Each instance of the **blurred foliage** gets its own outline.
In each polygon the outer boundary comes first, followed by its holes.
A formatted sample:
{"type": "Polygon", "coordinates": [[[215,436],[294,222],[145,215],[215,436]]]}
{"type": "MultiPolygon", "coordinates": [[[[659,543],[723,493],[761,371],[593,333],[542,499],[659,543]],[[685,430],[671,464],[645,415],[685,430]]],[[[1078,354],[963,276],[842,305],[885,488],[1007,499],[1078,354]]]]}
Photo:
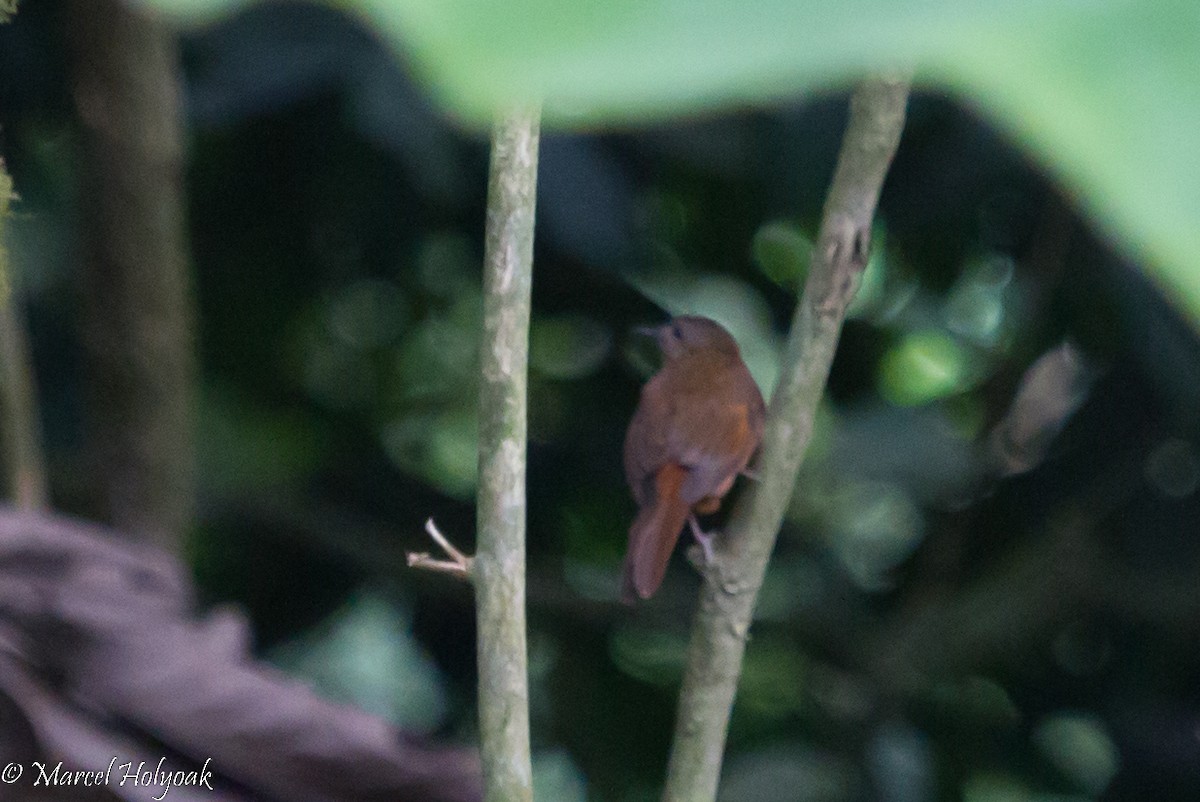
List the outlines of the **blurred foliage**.
{"type": "Polygon", "coordinates": [[[411,636],[411,612],[385,594],[366,590],[356,594],[317,628],[272,649],[267,657],[283,669],[310,682],[322,694],[334,700],[354,705],[412,731],[427,733],[436,730],[446,715],[447,697],[443,679],[428,655],[411,636]]]}
{"type": "Polygon", "coordinates": [[[555,802],[585,802],[587,795],[586,783],[568,754],[562,751],[539,752],[533,755],[533,790],[535,799],[557,800],[555,802]]]}
{"type": "Polygon", "coordinates": [[[776,283],[786,288],[801,288],[811,263],[812,241],[790,221],[774,221],[762,225],[755,233],[752,243],[753,258],[761,270],[776,283]]]}
{"type": "MultiPolygon", "coordinates": [[[[883,197],[872,258],[843,336],[808,456],[763,589],[731,732],[722,800],[977,800],[1192,799],[1200,792],[1198,587],[1200,498],[1200,349],[1193,326],[1144,280],[1142,270],[1195,252],[1194,168],[1173,151],[1195,87],[1176,85],[1191,8],[1169,2],[1135,15],[1128,3],[877,4],[724,4],[364,4],[252,3],[211,0],[209,24],[186,35],[190,213],[204,376],[198,392],[201,504],[189,555],[209,601],[239,600],[252,610],[264,652],[332,694],[431,732],[470,736],[474,695],[473,607],[465,587],[403,570],[403,550],[427,550],[426,517],[468,550],[472,541],[481,249],[487,155],[481,138],[441,116],[421,90],[427,77],[450,99],[472,78],[456,109],[486,109],[509,78],[574,101],[579,121],[658,119],[635,130],[546,134],[541,159],[530,373],[530,635],[535,773],[542,798],[628,801],[658,798],[696,579],[681,550],[658,597],[631,610],[616,604],[617,575],[633,505],[621,474],[621,441],[641,383],[657,366],[653,345],[630,330],[682,311],[710,315],[731,328],[762,388],[771,389],[845,119],[845,96],[799,94],[904,49],[922,61],[927,84],[970,93],[970,105],[934,92],[919,94],[883,197]],[[1089,394],[1022,474],[996,474],[992,434],[1010,416],[1030,365],[1067,339],[1087,363],[1089,394]],[[1157,243],[1138,261],[1112,242],[1100,211],[1157,243]],[[374,37],[403,30],[417,80],[374,37]],[[667,111],[703,109],[707,115],[661,122],[667,111]],[[418,28],[396,27],[418,9],[418,28]],[[745,99],[775,101],[749,112],[745,99]]],[[[57,506],[76,510],[88,478],[77,462],[83,430],[74,278],[77,164],[57,1],[29,0],[0,35],[0,140],[21,198],[10,218],[10,249],[28,299],[57,506]]]]}
{"type": "MultiPolygon", "coordinates": [[[[1200,216],[1200,161],[1186,158],[1189,134],[1200,127],[1200,60],[1192,32],[1200,28],[1200,7],[1191,0],[1167,0],[1149,9],[1136,0],[1108,0],[1083,6],[1070,0],[934,0],[902,4],[880,0],[740,3],[732,0],[561,3],[551,0],[499,4],[482,0],[342,0],[335,4],[360,14],[409,59],[449,109],[477,123],[510,104],[541,97],[549,122],[570,125],[649,119],[752,101],[763,102],[844,84],[866,69],[917,64],[922,82],[961,94],[984,110],[1062,178],[1101,225],[1120,236],[1130,250],[1158,275],[1195,319],[1200,318],[1200,272],[1193,268],[1200,237],[1191,221],[1200,216]]],[[[206,19],[250,0],[140,0],[184,20],[206,19]]]]}
{"type": "Polygon", "coordinates": [[[1034,741],[1056,767],[1082,790],[1091,795],[1100,795],[1108,787],[1119,768],[1119,757],[1102,721],[1094,715],[1054,715],[1039,723],[1034,730],[1034,741]]]}
{"type": "Polygon", "coordinates": [[[881,393],[892,403],[908,406],[922,405],[964,389],[964,374],[968,366],[968,359],[962,348],[949,335],[937,330],[924,330],[907,334],[885,357],[881,366],[881,393]]]}

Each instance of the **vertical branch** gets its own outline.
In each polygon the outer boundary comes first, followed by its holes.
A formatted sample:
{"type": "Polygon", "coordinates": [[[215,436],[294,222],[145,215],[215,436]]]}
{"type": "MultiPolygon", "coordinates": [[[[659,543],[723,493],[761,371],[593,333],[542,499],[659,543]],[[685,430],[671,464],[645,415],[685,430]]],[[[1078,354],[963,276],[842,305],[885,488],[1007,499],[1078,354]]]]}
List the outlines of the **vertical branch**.
{"type": "Polygon", "coordinates": [[[119,528],[177,553],[192,506],[192,311],[185,245],[180,90],[177,45],[173,34],[154,19],[117,0],[74,0],[68,8],[68,27],[74,65],[73,94],[82,129],[81,200],[84,208],[83,331],[87,376],[90,462],[99,516],[119,528]]]}
{"type": "Polygon", "coordinates": [[[879,193],[902,131],[909,88],[907,78],[878,77],[867,81],[855,92],[835,174],[829,190],[812,265],[795,315],[778,385],[771,400],[762,447],[760,477],[737,504],[705,582],[693,628],[663,800],[674,802],[712,800],[716,796],[728,724],[756,599],[793,488],[835,352],[847,306],[856,291],[868,255],[872,221],[879,193]]]}
{"type": "Polygon", "coordinates": [[[38,416],[37,396],[16,286],[16,280],[5,244],[7,218],[11,201],[14,197],[12,180],[0,158],[0,448],[2,455],[6,494],[20,509],[38,509],[47,506],[47,492],[38,416]]]}
{"type": "Polygon", "coordinates": [[[525,514],[526,412],[528,336],[539,133],[538,111],[525,109],[502,118],[493,129],[486,232],[479,444],[478,540],[473,569],[477,605],[480,726],[486,798],[489,802],[533,800],[529,737],[525,605],[525,514]]]}

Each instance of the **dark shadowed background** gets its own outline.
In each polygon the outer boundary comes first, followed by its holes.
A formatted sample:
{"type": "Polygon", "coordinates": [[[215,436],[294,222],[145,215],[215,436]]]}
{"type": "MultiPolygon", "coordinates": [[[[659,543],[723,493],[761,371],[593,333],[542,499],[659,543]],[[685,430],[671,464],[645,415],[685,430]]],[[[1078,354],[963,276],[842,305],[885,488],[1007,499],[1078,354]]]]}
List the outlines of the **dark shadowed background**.
{"type": "MultiPolygon", "coordinates": [[[[1076,201],[963,104],[919,92],[882,198],[874,255],[839,351],[817,428],[760,602],[731,732],[722,800],[1194,800],[1200,793],[1200,454],[1200,353],[1195,330],[1078,212],[1076,201]]],[[[474,611],[466,586],[404,569],[404,551],[429,549],[421,527],[429,516],[462,547],[473,542],[476,373],[487,152],[484,135],[452,125],[371,32],[333,11],[300,3],[267,3],[184,37],[189,235],[199,319],[198,512],[187,551],[207,603],[238,601],[252,614],[260,652],[325,693],[426,733],[470,740],[474,718],[474,611]]],[[[623,431],[656,356],[630,329],[681,311],[710,315],[733,330],[762,389],[768,392],[845,121],[845,94],[797,96],[762,110],[689,118],[643,127],[546,134],[542,140],[531,334],[528,552],[532,723],[539,799],[655,800],[664,770],[696,579],[681,551],[660,594],[634,609],[617,603],[619,563],[633,507],[619,467],[623,431]]],[[[86,517],[89,480],[78,457],[84,429],[77,282],[78,164],[58,1],[24,0],[13,24],[0,28],[0,145],[20,196],[9,244],[25,295],[56,508],[86,517]]]]}

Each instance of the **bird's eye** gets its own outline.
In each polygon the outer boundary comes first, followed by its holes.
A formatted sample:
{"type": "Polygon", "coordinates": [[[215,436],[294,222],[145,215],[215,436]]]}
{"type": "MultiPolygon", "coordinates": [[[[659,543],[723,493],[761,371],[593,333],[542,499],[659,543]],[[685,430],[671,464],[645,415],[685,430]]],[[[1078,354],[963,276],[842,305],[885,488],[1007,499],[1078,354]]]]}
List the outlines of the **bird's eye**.
{"type": "Polygon", "coordinates": [[[671,328],[672,335],[677,339],[682,339],[683,337],[682,330],[678,323],[674,323],[671,328]]]}

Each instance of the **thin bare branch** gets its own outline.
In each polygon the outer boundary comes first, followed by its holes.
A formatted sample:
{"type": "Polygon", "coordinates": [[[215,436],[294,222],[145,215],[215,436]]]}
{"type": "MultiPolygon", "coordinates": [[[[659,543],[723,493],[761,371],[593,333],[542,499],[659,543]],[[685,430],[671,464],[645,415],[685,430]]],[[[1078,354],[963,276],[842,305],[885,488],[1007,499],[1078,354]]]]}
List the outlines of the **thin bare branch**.
{"type": "Polygon", "coordinates": [[[525,620],[525,477],[527,430],[526,415],[528,338],[540,114],[533,109],[516,111],[497,122],[493,130],[485,250],[483,339],[482,343],[479,448],[479,485],[477,515],[478,545],[474,563],[478,633],[480,731],[487,802],[525,802],[532,800],[525,620]]]}
{"type": "Polygon", "coordinates": [[[432,518],[426,521],[425,530],[436,543],[450,559],[446,560],[435,559],[430,554],[422,552],[408,552],[405,557],[409,567],[450,574],[468,581],[472,579],[473,558],[467,556],[457,549],[437,528],[432,518]]]}
{"type": "Polygon", "coordinates": [[[804,292],[796,311],[778,385],[771,399],[756,483],[751,484],[733,512],[727,531],[706,574],[693,630],[675,730],[675,737],[663,799],[672,802],[702,802],[716,797],[728,724],[756,599],[812,429],[840,335],[846,308],[857,289],[868,256],[872,222],[880,190],[903,129],[909,86],[907,77],[879,77],[866,81],[853,95],[850,115],[804,292]]]}

